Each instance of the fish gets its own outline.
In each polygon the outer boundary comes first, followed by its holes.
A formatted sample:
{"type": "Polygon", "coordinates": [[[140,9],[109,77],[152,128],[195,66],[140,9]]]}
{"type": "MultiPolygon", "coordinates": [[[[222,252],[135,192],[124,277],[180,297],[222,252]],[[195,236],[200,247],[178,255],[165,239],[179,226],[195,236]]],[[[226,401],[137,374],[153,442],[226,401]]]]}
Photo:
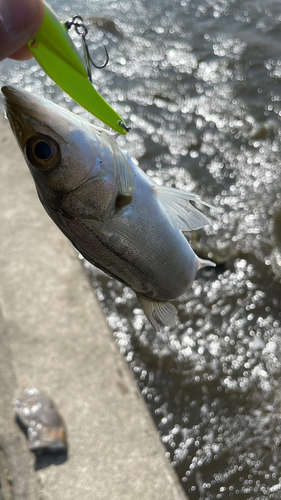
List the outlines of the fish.
{"type": "Polygon", "coordinates": [[[192,285],[198,270],[205,266],[215,266],[214,262],[198,258],[187,241],[186,232],[198,229],[210,223],[209,219],[190,202],[199,203],[211,208],[210,204],[203,201],[196,194],[168,186],[160,186],[140,168],[125,150],[119,148],[116,133],[96,126],[65,109],[40,96],[6,85],[2,90],[5,97],[6,113],[16,139],[34,180],[39,198],[46,212],[83,257],[92,264],[130,288],[135,292],[147,318],[155,330],[175,325],[177,310],[172,302],[184,294],[192,285]]]}

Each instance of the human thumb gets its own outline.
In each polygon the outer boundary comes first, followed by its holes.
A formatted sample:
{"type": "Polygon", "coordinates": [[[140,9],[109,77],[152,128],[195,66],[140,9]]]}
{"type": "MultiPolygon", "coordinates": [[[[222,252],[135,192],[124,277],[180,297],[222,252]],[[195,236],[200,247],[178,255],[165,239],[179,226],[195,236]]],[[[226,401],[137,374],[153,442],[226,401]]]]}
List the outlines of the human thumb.
{"type": "Polygon", "coordinates": [[[44,14],[43,0],[0,0],[0,60],[10,57],[21,59],[29,58],[31,54],[25,46],[28,41],[33,37],[40,27],[44,14]]]}

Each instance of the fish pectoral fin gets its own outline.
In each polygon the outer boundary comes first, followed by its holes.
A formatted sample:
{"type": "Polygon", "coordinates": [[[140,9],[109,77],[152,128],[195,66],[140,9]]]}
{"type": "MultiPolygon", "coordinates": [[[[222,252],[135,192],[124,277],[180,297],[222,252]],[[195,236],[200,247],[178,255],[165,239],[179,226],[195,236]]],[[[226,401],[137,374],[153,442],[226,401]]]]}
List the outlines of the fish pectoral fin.
{"type": "Polygon", "coordinates": [[[168,326],[172,326],[175,322],[177,314],[177,310],[170,302],[166,302],[154,300],[140,294],[136,294],[139,300],[146,316],[153,327],[157,332],[163,325],[168,326]]]}
{"type": "Polygon", "coordinates": [[[135,190],[135,177],[131,168],[127,160],[122,153],[119,148],[115,143],[113,148],[114,160],[114,164],[116,169],[118,192],[119,194],[125,197],[132,197],[135,190]]]}
{"type": "Polygon", "coordinates": [[[110,136],[103,132],[100,136],[105,143],[109,145],[112,151],[114,160],[114,166],[116,170],[116,176],[118,192],[120,196],[127,197],[132,197],[135,190],[135,177],[129,163],[116,143],[114,136],[110,136]]]}
{"type": "Polygon", "coordinates": [[[176,189],[176,188],[158,186],[154,185],[154,191],[161,206],[164,210],[173,226],[181,231],[188,231],[198,229],[208,224],[211,224],[210,220],[197,209],[190,204],[190,201],[198,202],[211,208],[215,208],[203,201],[195,194],[176,189]]]}

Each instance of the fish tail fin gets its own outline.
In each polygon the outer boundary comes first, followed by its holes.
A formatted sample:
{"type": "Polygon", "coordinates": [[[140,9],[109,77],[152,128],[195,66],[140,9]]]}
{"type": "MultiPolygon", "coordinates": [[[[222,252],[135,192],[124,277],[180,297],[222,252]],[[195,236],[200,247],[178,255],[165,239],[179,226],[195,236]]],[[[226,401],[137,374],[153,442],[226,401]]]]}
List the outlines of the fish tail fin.
{"type": "Polygon", "coordinates": [[[156,331],[160,330],[161,326],[172,326],[175,322],[177,314],[176,308],[169,302],[165,302],[151,299],[141,294],[136,294],[139,300],[146,316],[153,327],[156,331]]]}

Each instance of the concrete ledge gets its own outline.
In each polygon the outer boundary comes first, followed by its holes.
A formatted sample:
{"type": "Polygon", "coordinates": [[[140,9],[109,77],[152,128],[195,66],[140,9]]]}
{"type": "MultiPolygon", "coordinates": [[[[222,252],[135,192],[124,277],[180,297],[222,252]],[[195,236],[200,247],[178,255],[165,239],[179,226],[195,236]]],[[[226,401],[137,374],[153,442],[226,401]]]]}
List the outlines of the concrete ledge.
{"type": "Polygon", "coordinates": [[[38,200],[32,179],[18,149],[7,122],[0,116],[1,165],[0,226],[0,301],[3,314],[0,319],[0,462],[3,499],[21,500],[73,500],[80,499],[115,500],[185,500],[185,495],[165,455],[165,451],[129,370],[118,350],[85,274],[73,248],[45,213],[38,200]],[[32,387],[46,391],[54,400],[66,423],[68,434],[69,452],[67,461],[41,462],[36,468],[35,455],[28,451],[28,443],[15,422],[12,402],[22,389],[32,387]]]}

